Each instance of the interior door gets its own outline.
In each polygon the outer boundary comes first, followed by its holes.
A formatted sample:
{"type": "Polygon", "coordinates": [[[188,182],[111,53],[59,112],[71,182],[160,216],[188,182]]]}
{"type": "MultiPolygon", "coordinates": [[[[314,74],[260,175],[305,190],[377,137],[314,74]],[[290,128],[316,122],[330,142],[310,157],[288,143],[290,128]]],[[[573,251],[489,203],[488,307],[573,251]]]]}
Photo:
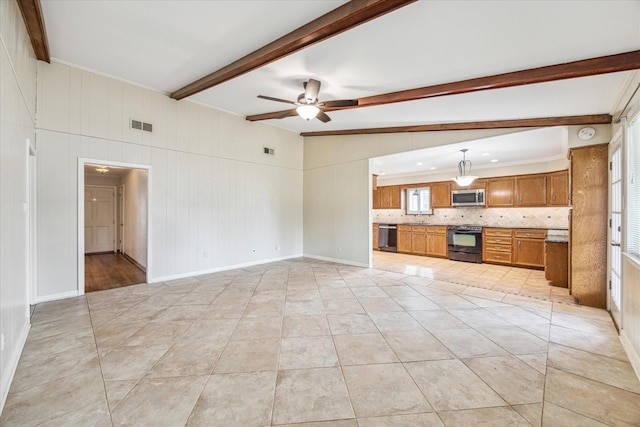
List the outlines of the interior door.
{"type": "Polygon", "coordinates": [[[112,252],[115,250],[114,228],[115,226],[115,187],[88,186],[85,186],[85,199],[84,203],[85,219],[84,231],[85,241],[85,253],[112,252]]]}
{"type": "Polygon", "coordinates": [[[619,327],[621,324],[621,312],[620,310],[622,302],[621,259],[621,237],[622,215],[622,161],[621,138],[619,135],[609,146],[609,159],[610,163],[609,178],[610,187],[609,226],[609,252],[608,256],[609,264],[609,308],[615,322],[619,327]]]}

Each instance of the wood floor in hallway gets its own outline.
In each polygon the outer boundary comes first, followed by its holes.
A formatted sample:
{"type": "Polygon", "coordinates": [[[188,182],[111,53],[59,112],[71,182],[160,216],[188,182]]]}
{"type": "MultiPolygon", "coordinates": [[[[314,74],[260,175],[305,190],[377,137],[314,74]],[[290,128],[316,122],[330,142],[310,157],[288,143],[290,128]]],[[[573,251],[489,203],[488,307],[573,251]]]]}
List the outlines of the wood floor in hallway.
{"type": "Polygon", "coordinates": [[[142,270],[125,256],[120,253],[104,253],[102,254],[93,254],[85,255],[85,292],[90,292],[122,287],[146,282],[146,273],[142,270]]]}

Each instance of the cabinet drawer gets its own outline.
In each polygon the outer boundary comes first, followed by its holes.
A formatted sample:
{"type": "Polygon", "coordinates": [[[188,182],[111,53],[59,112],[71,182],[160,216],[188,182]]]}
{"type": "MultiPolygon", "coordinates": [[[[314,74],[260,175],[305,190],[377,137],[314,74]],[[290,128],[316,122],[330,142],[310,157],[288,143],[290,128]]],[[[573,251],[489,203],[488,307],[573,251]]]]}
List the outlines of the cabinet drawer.
{"type": "Polygon", "coordinates": [[[397,225],[397,231],[400,232],[410,232],[411,230],[411,226],[407,225],[397,225]]]}
{"type": "Polygon", "coordinates": [[[426,228],[426,232],[430,234],[446,234],[447,232],[447,227],[445,226],[427,226],[426,228]]]}
{"type": "Polygon", "coordinates": [[[427,227],[425,226],[411,226],[411,229],[412,233],[425,233],[427,227]]]}
{"type": "Polygon", "coordinates": [[[514,234],[516,238],[542,239],[546,238],[546,230],[533,229],[531,230],[516,230],[515,229],[514,234]]]}
{"type": "Polygon", "coordinates": [[[511,253],[488,251],[485,252],[485,257],[484,261],[508,264],[512,264],[512,255],[511,253]]]}
{"type": "Polygon", "coordinates": [[[485,239],[485,244],[488,245],[506,245],[510,247],[512,243],[511,237],[499,237],[491,236],[487,235],[485,239]]]}
{"type": "Polygon", "coordinates": [[[512,249],[511,245],[488,244],[485,244],[485,251],[499,252],[504,253],[511,253],[512,249]]]}
{"type": "Polygon", "coordinates": [[[512,236],[512,230],[510,229],[485,229],[485,235],[488,237],[506,237],[511,238],[512,236]]]}

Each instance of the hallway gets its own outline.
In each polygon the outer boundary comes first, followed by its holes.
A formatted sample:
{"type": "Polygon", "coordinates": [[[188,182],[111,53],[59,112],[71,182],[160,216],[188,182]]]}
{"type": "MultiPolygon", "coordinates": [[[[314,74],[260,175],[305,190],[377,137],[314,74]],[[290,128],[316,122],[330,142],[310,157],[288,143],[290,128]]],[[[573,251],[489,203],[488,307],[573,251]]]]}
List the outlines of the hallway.
{"type": "Polygon", "coordinates": [[[102,253],[85,255],[85,292],[91,292],[116,288],[138,284],[146,282],[146,273],[121,253],[102,253]]]}

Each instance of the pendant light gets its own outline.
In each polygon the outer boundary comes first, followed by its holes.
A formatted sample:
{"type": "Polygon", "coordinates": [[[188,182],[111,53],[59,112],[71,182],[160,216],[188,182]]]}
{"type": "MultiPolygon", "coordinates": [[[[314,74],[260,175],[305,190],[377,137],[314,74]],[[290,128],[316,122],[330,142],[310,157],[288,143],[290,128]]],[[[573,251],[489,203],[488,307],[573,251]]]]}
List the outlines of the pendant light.
{"type": "Polygon", "coordinates": [[[474,180],[478,178],[477,176],[467,175],[470,174],[471,166],[471,161],[466,161],[466,153],[469,149],[462,149],[460,150],[463,154],[463,159],[458,163],[459,175],[452,179],[458,185],[462,187],[469,186],[474,180]]]}

